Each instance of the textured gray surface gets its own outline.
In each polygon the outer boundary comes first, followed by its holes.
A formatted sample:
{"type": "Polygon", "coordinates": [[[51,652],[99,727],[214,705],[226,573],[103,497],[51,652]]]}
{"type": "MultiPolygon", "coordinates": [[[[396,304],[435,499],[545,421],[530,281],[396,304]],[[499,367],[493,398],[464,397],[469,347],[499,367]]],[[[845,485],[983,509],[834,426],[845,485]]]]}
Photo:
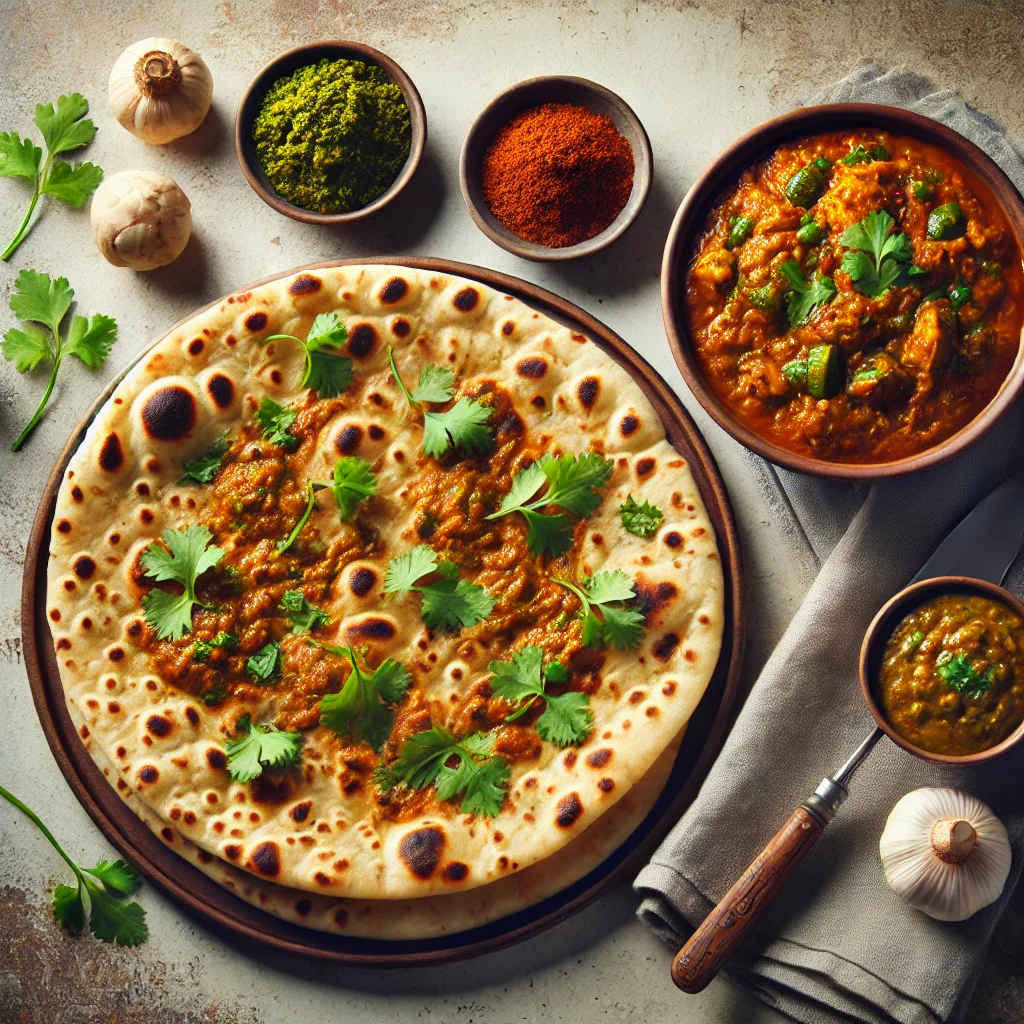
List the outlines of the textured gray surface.
{"type": "MultiPolygon", "coordinates": [[[[0,129],[29,130],[32,105],[76,88],[91,99],[100,131],[87,156],[109,172],[141,167],[171,174],[192,199],[196,235],[182,259],[167,269],[140,276],[107,266],[91,244],[86,214],[52,206],[9,266],[0,265],[0,326],[16,270],[25,266],[69,276],[85,311],[109,312],[120,321],[120,340],[107,367],[94,373],[69,365],[49,415],[23,454],[14,457],[0,446],[0,705],[6,727],[0,745],[0,780],[45,815],[75,857],[92,861],[111,852],[63,783],[39,731],[21,662],[17,600],[25,539],[46,475],[64,441],[99,388],[144,345],[188,311],[250,280],[331,256],[414,253],[475,262],[528,278],[566,295],[606,320],[660,369],[694,409],[665,346],[657,297],[660,253],[672,212],[699,171],[734,137],[765,118],[791,108],[867,57],[915,68],[1002,118],[1019,139],[1024,133],[1024,111],[1015,103],[1024,55],[1024,10],[1014,5],[921,2],[743,3],[737,0],[622,3],[331,2],[126,3],[122,0],[16,3],[0,2],[0,129]],[[556,71],[590,76],[623,95],[644,121],[653,142],[656,173],[651,197],[638,222],[614,248],[588,261],[558,268],[525,264],[492,245],[473,226],[457,191],[457,153],[472,118],[493,94],[517,79],[556,71]],[[272,212],[250,193],[235,164],[231,134],[235,105],[262,62],[293,44],[321,38],[357,38],[396,57],[418,84],[427,108],[431,132],[424,164],[407,193],[380,216],[341,233],[299,225],[272,212]],[[158,150],[124,133],[105,110],[108,68],[125,44],[155,33],[177,37],[204,54],[215,77],[215,110],[195,136],[158,150]]],[[[682,997],[671,984],[667,951],[633,919],[635,897],[621,889],[545,936],[475,962],[396,974],[330,968],[241,951],[198,925],[148,887],[143,893],[154,937],[139,951],[121,951],[62,936],[45,913],[45,890],[64,875],[61,863],[25,821],[0,808],[0,1024],[52,1022],[271,1024],[307,1017],[325,1020],[472,1022],[627,1020],[766,1024],[780,1019],[719,980],[699,997],[682,997]]],[[[750,589],[747,679],[754,676],[810,582],[815,566],[794,561],[766,514],[742,451],[701,415],[696,416],[723,468],[741,520],[750,589]]],[[[1020,1019],[1020,902],[1004,924],[974,1020],[1000,1022],[1020,1019]]],[[[44,382],[0,365],[0,441],[9,442],[33,409],[44,382]]],[[[19,183],[0,180],[0,234],[14,229],[25,196],[19,183]]]]}

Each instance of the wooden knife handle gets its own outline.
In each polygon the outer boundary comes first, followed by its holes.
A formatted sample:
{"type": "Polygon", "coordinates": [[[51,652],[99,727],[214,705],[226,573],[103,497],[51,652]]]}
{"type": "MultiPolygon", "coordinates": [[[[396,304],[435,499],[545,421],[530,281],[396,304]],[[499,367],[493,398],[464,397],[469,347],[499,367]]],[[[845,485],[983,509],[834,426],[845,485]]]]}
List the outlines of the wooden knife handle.
{"type": "Polygon", "coordinates": [[[688,993],[697,993],[706,987],[743,941],[748,931],[820,836],[826,823],[802,805],[792,815],[697,929],[675,957],[671,976],[678,987],[688,993]]]}

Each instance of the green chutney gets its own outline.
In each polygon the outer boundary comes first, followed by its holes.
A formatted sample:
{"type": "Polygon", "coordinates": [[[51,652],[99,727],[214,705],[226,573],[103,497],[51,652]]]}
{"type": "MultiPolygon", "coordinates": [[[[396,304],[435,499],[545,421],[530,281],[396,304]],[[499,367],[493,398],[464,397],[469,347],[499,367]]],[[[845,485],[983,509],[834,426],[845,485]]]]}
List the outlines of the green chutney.
{"type": "Polygon", "coordinates": [[[384,193],[398,176],[411,150],[411,120],[401,88],[390,81],[381,67],[352,59],[324,60],[276,80],[265,95],[252,129],[257,156],[271,188],[280,198],[308,210],[326,214],[349,212],[366,206],[384,193]]]}

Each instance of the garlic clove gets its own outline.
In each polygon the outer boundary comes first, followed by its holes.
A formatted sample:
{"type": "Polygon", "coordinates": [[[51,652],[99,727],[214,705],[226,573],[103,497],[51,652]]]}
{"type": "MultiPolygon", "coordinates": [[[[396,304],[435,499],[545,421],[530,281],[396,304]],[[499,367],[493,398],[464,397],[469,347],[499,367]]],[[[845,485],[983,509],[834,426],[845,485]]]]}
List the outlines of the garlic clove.
{"type": "Polygon", "coordinates": [[[880,840],[879,850],[888,884],[905,902],[939,920],[962,921],[999,898],[1008,877],[1012,856],[1005,827],[984,803],[969,794],[953,789],[923,788],[907,794],[893,807],[880,840]]]}
{"type": "Polygon", "coordinates": [[[165,144],[193,132],[203,122],[211,106],[213,83],[208,67],[199,55],[175,40],[154,37],[140,41],[127,48],[118,58],[111,71],[108,88],[111,113],[127,130],[149,144],[165,144]]]}
{"type": "Polygon", "coordinates": [[[188,199],[171,177],[156,172],[124,171],[105,179],[94,195],[89,213],[96,243],[104,257],[115,266],[128,267],[140,271],[156,269],[175,260],[185,248],[191,233],[191,207],[188,199]]]}

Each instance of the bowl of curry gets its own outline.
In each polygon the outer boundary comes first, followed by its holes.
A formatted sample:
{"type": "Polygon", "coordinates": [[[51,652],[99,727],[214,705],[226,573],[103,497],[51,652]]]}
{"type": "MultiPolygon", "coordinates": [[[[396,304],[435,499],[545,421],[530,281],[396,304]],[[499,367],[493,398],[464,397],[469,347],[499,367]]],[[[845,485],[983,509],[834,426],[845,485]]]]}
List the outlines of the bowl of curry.
{"type": "Polygon", "coordinates": [[[1024,604],[1006,589],[984,581],[962,577],[942,577],[920,582],[899,593],[877,615],[866,636],[861,657],[861,681],[867,703],[880,727],[900,746],[927,760],[961,763],[986,760],[1004,752],[1024,737],[1024,604]]]}
{"type": "Polygon", "coordinates": [[[908,111],[864,103],[809,107],[769,122],[732,144],[694,185],[677,214],[666,247],[662,272],[663,311],[671,349],[686,382],[709,414],[739,442],[776,464],[814,475],[868,479],[902,475],[948,460],[988,431],[1024,386],[1024,270],[1024,203],[1007,177],[983,151],[949,128],[908,111]]]}

